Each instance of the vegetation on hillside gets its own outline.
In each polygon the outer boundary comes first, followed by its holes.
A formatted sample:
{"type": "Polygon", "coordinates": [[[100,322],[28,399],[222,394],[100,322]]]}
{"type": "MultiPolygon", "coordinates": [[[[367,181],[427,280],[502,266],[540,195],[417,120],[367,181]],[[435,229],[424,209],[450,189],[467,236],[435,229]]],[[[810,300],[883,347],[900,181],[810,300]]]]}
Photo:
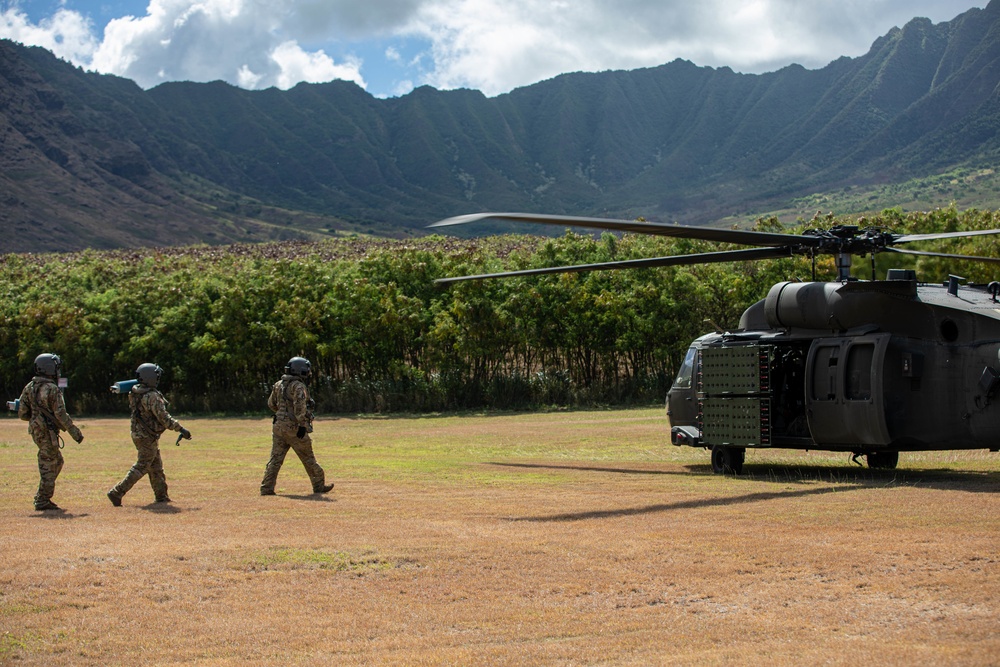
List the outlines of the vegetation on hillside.
{"type": "MultiPolygon", "coordinates": [[[[672,268],[598,272],[458,283],[446,288],[434,285],[435,278],[523,268],[633,259],[718,249],[717,244],[631,235],[594,237],[569,233],[557,238],[507,236],[470,240],[436,237],[407,241],[353,239],[273,244],[3,256],[0,260],[0,370],[4,392],[12,399],[30,376],[32,359],[43,350],[61,354],[70,388],[66,396],[75,412],[105,412],[124,409],[124,400],[107,392],[112,381],[130,378],[139,363],[156,362],[166,370],[164,384],[177,411],[261,412],[268,388],[291,355],[304,355],[314,362],[315,392],[321,412],[424,411],[479,407],[648,403],[662,400],[690,339],[716,326],[735,328],[742,311],[780,280],[811,277],[808,258],[672,268]]],[[[875,225],[896,231],[926,232],[1000,227],[1000,213],[946,209],[917,215],[890,209],[871,219],[854,220],[829,217],[802,223],[810,227],[849,224],[875,225]]],[[[1000,255],[996,236],[939,243],[935,249],[964,254],[1000,255]]],[[[941,280],[951,268],[943,259],[921,258],[918,270],[923,281],[941,280]]],[[[971,262],[960,269],[963,276],[981,282],[998,277],[971,262]]],[[[876,274],[891,266],[912,266],[913,257],[880,257],[876,274]]],[[[833,275],[832,258],[819,261],[819,278],[833,275]]],[[[759,221],[758,228],[781,229],[774,218],[759,221]]],[[[868,263],[858,263],[857,273],[864,273],[868,263]]]]}

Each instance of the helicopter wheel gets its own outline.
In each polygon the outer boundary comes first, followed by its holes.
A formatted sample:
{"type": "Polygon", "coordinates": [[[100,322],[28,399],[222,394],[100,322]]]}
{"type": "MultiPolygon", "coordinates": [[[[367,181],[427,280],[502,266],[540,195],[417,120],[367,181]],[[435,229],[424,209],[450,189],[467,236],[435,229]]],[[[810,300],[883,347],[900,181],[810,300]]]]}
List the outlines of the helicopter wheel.
{"type": "Polygon", "coordinates": [[[866,458],[869,468],[876,469],[895,469],[898,463],[899,452],[895,451],[883,451],[881,452],[872,452],[867,454],[866,458]]]}
{"type": "Polygon", "coordinates": [[[717,474],[731,474],[738,475],[742,473],[743,465],[745,457],[745,449],[734,447],[718,445],[713,445],[711,452],[711,460],[713,472],[717,474]]]}

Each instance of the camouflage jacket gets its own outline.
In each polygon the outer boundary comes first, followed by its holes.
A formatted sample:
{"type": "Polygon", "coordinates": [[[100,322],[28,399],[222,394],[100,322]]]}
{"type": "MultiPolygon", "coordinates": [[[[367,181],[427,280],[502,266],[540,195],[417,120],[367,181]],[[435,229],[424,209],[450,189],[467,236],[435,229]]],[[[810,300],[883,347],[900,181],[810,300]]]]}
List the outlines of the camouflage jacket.
{"type": "Polygon", "coordinates": [[[306,384],[297,377],[289,375],[283,375],[281,380],[274,384],[268,400],[268,406],[275,414],[275,421],[288,422],[298,427],[310,427],[314,417],[310,409],[312,404],[306,384]]]}
{"type": "Polygon", "coordinates": [[[44,429],[58,433],[62,429],[72,434],[79,432],[67,412],[62,392],[54,380],[41,376],[36,376],[26,385],[21,394],[18,415],[20,419],[29,422],[29,432],[35,429],[44,429]]]}
{"type": "Polygon", "coordinates": [[[180,431],[182,427],[167,411],[167,402],[159,391],[141,384],[136,384],[129,393],[129,402],[132,413],[131,420],[131,431],[132,437],[142,439],[157,438],[166,430],[180,431]]]}

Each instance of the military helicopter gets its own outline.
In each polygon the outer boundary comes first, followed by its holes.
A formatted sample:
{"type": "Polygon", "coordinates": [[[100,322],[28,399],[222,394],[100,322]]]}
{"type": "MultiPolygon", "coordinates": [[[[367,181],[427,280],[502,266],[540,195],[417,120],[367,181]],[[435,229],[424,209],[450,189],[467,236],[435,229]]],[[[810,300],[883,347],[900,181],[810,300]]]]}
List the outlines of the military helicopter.
{"type": "Polygon", "coordinates": [[[692,341],[667,398],[672,444],[710,449],[713,472],[741,474],[747,449],[769,448],[838,451],[850,454],[854,463],[863,455],[871,469],[895,469],[900,451],[1000,449],[1000,281],[984,285],[963,285],[964,278],[952,275],[946,284],[922,284],[912,270],[890,269],[885,280],[860,280],[851,276],[852,255],[871,255],[873,275],[875,253],[886,252],[1000,263],[1000,258],[910,250],[896,247],[905,243],[1000,233],[999,229],[925,234],[894,234],[880,229],[849,226],[807,230],[802,235],[596,218],[515,213],[480,213],[449,218],[430,225],[436,228],[493,220],[667,236],[755,246],[743,249],[438,279],[444,285],[455,281],[613,269],[674,266],[807,255],[813,258],[813,282],[780,282],[742,314],[737,330],[708,333],[692,341]],[[838,273],[836,282],[816,282],[815,257],[834,254],[838,273]]]}

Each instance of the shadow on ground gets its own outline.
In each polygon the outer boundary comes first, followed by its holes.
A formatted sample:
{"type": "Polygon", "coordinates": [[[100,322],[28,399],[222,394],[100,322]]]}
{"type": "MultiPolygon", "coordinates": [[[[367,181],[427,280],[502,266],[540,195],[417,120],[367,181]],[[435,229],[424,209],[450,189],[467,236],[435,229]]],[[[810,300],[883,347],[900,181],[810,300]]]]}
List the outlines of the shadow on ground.
{"type": "Polygon", "coordinates": [[[305,500],[315,502],[322,502],[329,503],[336,502],[335,498],[326,495],[316,494],[305,495],[285,494],[280,493],[276,496],[296,500],[305,500]]]}
{"type": "MultiPolygon", "coordinates": [[[[934,469],[908,469],[882,470],[860,467],[745,464],[742,473],[734,478],[757,482],[782,483],[807,483],[824,482],[843,485],[880,486],[911,486],[935,489],[993,493],[1000,492],[1000,472],[969,471],[934,469]]],[[[488,465],[516,468],[551,470],[564,470],[634,475],[715,476],[710,465],[686,465],[678,469],[636,468],[546,463],[487,462],[488,465]]]]}
{"type": "Polygon", "coordinates": [[[859,486],[829,487],[779,492],[764,492],[731,497],[702,499],[611,510],[598,510],[574,513],[568,513],[531,517],[516,517],[509,520],[517,522],[565,522],[592,519],[605,519],[713,507],[738,505],[786,499],[856,491],[866,488],[859,486]]]}
{"type": "Polygon", "coordinates": [[[90,516],[86,513],[75,514],[64,509],[57,510],[37,511],[31,515],[33,518],[37,518],[51,520],[66,520],[82,518],[90,516]]]}

